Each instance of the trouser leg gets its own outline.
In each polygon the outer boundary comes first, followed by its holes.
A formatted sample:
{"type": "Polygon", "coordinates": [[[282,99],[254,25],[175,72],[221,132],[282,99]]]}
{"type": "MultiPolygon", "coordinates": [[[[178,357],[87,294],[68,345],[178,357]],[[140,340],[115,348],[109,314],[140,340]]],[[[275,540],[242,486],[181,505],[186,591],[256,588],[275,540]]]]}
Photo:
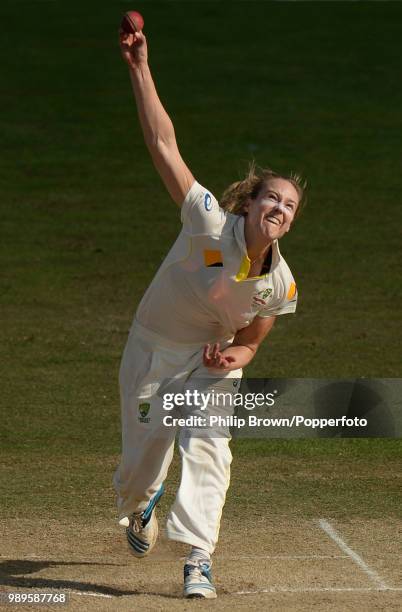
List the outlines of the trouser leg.
{"type": "MultiPolygon", "coordinates": [[[[224,427],[207,432],[196,429],[182,429],[179,438],[179,448],[182,460],[182,473],[180,485],[174,504],[169,514],[167,522],[167,534],[169,538],[190,544],[202,548],[212,554],[215,548],[218,539],[221,516],[230,480],[230,467],[232,456],[229,446],[230,437],[228,428],[224,427]]],[[[233,406],[227,404],[216,408],[209,405],[206,411],[198,414],[205,415],[219,414],[223,416],[228,416],[233,413],[233,406]]],[[[234,394],[233,379],[217,379],[212,385],[214,389],[234,394]]],[[[191,380],[187,387],[206,389],[204,382],[191,380]]]]}
{"type": "Polygon", "coordinates": [[[120,371],[120,385],[122,428],[122,452],[121,461],[113,480],[117,496],[118,513],[120,519],[133,513],[143,511],[166,477],[173,456],[175,429],[163,426],[163,409],[160,398],[157,393],[159,382],[162,374],[160,358],[134,336],[130,336],[125,350],[120,371]]]}
{"type": "Polygon", "coordinates": [[[117,494],[117,500],[119,519],[129,515],[133,512],[143,511],[154,494],[159,490],[160,486],[167,476],[168,469],[173,457],[174,445],[174,431],[170,432],[165,428],[160,431],[155,432],[153,427],[141,427],[133,421],[138,418],[138,404],[145,402],[140,399],[134,405],[128,418],[123,437],[123,450],[120,465],[114,476],[114,484],[117,494]]]}
{"type": "Polygon", "coordinates": [[[183,437],[179,442],[179,447],[182,460],[182,473],[180,486],[173,506],[169,514],[167,525],[167,534],[169,538],[203,548],[212,554],[214,550],[218,539],[221,515],[230,479],[230,467],[232,456],[229,447],[229,440],[220,438],[214,439],[207,439],[192,437],[183,437]]]}

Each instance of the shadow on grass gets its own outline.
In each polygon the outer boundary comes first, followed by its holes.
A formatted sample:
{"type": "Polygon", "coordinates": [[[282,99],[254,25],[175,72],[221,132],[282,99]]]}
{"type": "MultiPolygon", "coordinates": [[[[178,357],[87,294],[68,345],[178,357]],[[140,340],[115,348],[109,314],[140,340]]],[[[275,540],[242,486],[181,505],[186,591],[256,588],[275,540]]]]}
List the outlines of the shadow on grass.
{"type": "Polygon", "coordinates": [[[86,565],[95,566],[111,566],[122,567],[123,564],[87,562],[64,562],[40,560],[36,561],[32,560],[17,560],[7,560],[0,563],[0,585],[14,588],[27,589],[60,589],[94,593],[116,597],[139,595],[153,595],[175,599],[176,595],[160,592],[155,592],[135,590],[119,589],[111,586],[80,581],[70,580],[26,577],[25,574],[32,574],[51,567],[66,566],[82,566],[86,565]]]}

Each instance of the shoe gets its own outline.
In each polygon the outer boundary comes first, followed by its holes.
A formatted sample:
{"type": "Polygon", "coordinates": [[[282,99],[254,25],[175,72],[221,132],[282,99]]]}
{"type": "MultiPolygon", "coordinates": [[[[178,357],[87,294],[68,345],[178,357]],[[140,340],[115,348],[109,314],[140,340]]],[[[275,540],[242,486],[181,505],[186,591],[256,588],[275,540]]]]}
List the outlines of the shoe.
{"type": "Polygon", "coordinates": [[[188,560],[184,567],[184,597],[189,598],[200,598],[211,599],[217,597],[216,590],[212,582],[211,570],[211,562],[205,561],[194,562],[188,560]]]}
{"type": "Polygon", "coordinates": [[[153,548],[156,542],[158,534],[158,524],[154,509],[164,492],[164,485],[162,484],[159,490],[150,501],[146,509],[142,512],[138,513],[134,513],[128,518],[129,524],[126,530],[126,536],[130,551],[136,558],[142,558],[148,555],[153,548]]]}

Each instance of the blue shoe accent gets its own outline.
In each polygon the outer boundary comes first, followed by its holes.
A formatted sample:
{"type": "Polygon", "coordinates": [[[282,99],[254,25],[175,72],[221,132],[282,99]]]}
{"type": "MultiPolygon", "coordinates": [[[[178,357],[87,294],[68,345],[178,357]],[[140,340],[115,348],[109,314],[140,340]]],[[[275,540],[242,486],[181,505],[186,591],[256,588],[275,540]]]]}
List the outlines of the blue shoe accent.
{"type": "Polygon", "coordinates": [[[134,513],[130,516],[129,525],[126,529],[126,534],[127,540],[131,553],[138,558],[142,558],[149,554],[153,548],[157,540],[158,532],[158,525],[156,517],[153,513],[154,509],[164,492],[164,485],[162,484],[159,489],[149,502],[145,510],[141,513],[134,513]]]}
{"type": "Polygon", "coordinates": [[[211,568],[210,564],[206,563],[202,563],[200,566],[202,575],[205,576],[212,584],[212,579],[211,568]]]}
{"type": "Polygon", "coordinates": [[[128,527],[126,531],[127,535],[127,538],[128,542],[132,548],[133,548],[138,552],[143,553],[147,551],[149,547],[149,544],[143,541],[136,537],[134,533],[133,533],[128,527]]]}
{"type": "MultiPolygon", "coordinates": [[[[199,567],[200,570],[202,575],[204,576],[212,583],[211,565],[207,562],[203,563],[200,563],[198,567],[199,567]]],[[[184,567],[184,579],[186,579],[194,569],[194,565],[190,564],[186,564],[184,567]]]]}
{"type": "Polygon", "coordinates": [[[157,492],[150,501],[147,507],[143,513],[142,516],[142,523],[143,527],[145,527],[149,521],[151,517],[153,511],[155,507],[164,493],[165,491],[164,484],[162,483],[158,491],[157,492]]]}

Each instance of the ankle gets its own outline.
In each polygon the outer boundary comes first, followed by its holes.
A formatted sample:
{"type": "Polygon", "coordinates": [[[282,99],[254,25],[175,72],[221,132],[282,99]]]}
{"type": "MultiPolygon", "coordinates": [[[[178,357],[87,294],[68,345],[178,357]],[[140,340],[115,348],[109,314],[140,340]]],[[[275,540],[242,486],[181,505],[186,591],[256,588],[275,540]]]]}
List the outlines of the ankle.
{"type": "Polygon", "coordinates": [[[211,563],[211,557],[209,552],[204,549],[197,547],[193,546],[188,556],[187,557],[187,561],[190,561],[196,563],[202,562],[206,562],[211,563]]]}

